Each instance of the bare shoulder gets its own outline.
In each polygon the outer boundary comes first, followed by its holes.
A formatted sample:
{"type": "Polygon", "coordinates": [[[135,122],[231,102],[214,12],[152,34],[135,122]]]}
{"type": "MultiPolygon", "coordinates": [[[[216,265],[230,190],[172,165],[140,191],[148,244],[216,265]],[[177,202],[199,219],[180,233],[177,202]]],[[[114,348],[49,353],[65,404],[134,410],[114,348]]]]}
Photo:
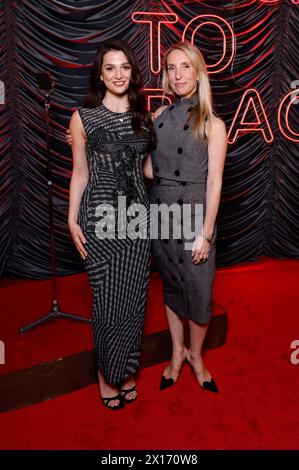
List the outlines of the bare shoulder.
{"type": "Polygon", "coordinates": [[[220,118],[214,115],[213,114],[211,122],[206,127],[206,135],[209,140],[224,137],[222,138],[226,138],[226,127],[224,121],[220,118]]]}
{"type": "Polygon", "coordinates": [[[223,133],[226,134],[226,127],[224,121],[220,118],[216,116],[214,116],[212,117],[211,126],[211,133],[214,134],[220,133],[223,134],[223,133]]]}
{"type": "Polygon", "coordinates": [[[82,121],[78,110],[76,110],[72,115],[71,120],[70,118],[69,128],[73,136],[78,136],[80,135],[84,137],[84,140],[86,137],[82,121]]]}
{"type": "Polygon", "coordinates": [[[80,115],[78,110],[76,110],[72,115],[70,121],[70,128],[83,129],[83,127],[80,115]]]}
{"type": "Polygon", "coordinates": [[[76,123],[81,122],[80,113],[79,115],[79,110],[75,110],[77,111],[74,111],[71,117],[71,120],[70,121],[74,123],[76,123]]]}
{"type": "Polygon", "coordinates": [[[164,105],[160,107],[155,111],[153,116],[155,120],[168,106],[166,105],[164,105]]]}

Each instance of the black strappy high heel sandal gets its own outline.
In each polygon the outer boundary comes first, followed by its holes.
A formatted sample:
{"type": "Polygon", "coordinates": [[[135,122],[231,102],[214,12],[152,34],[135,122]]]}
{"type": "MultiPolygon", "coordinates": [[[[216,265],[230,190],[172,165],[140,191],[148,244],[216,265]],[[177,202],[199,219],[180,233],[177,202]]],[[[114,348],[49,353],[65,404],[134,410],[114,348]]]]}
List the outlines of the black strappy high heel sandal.
{"type": "Polygon", "coordinates": [[[124,404],[122,395],[120,394],[116,395],[116,396],[108,398],[102,398],[101,396],[101,400],[103,404],[103,405],[112,410],[118,410],[124,408],[124,404]],[[110,406],[109,403],[114,400],[119,400],[119,404],[114,406],[110,406]]]}
{"type": "Polygon", "coordinates": [[[129,389],[121,389],[120,387],[120,394],[124,403],[128,404],[135,401],[136,400],[138,395],[137,394],[137,386],[135,385],[129,389]],[[136,396],[135,398],[127,399],[126,396],[127,395],[132,392],[136,392],[136,396]]]}

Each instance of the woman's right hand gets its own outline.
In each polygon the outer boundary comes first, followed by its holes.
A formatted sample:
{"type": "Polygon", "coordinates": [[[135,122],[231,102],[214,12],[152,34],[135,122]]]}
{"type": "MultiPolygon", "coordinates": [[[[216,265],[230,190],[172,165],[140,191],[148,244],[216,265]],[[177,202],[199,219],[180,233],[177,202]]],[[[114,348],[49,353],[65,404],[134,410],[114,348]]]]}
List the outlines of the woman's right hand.
{"type": "Polygon", "coordinates": [[[152,163],[151,154],[148,154],[145,160],[145,162],[143,166],[143,173],[145,177],[149,179],[153,179],[154,178],[153,173],[153,168],[152,163]]]}
{"type": "Polygon", "coordinates": [[[80,226],[76,223],[69,223],[69,229],[73,240],[80,255],[83,260],[85,260],[88,254],[86,250],[85,249],[84,244],[86,243],[86,239],[80,226]]]}
{"type": "Polygon", "coordinates": [[[68,129],[66,130],[66,134],[65,136],[67,144],[70,146],[72,145],[72,135],[70,129],[68,129]]]}

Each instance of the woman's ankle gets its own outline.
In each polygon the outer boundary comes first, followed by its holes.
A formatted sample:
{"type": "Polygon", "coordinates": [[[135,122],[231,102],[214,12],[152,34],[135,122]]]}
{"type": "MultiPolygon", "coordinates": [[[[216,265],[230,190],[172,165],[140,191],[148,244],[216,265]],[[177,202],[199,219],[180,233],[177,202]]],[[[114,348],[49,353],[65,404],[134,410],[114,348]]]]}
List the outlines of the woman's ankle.
{"type": "Polygon", "coordinates": [[[179,359],[185,358],[186,354],[186,347],[184,346],[180,346],[173,349],[172,356],[173,359],[179,359]]]}

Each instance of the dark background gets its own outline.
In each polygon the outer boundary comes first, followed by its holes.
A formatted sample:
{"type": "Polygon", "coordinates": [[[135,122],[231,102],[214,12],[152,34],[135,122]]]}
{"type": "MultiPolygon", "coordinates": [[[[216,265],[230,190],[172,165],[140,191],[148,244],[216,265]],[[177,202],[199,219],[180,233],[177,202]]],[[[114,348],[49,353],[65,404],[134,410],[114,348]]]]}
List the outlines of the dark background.
{"type": "MultiPolygon", "coordinates": [[[[88,90],[88,75],[98,43],[108,38],[120,36],[129,41],[137,53],[141,63],[146,87],[158,87],[162,84],[158,76],[151,74],[149,66],[149,29],[147,25],[135,24],[130,17],[134,11],[176,12],[181,20],[173,26],[162,26],[162,51],[181,38],[185,25],[198,14],[213,14],[221,16],[229,22],[236,34],[236,53],[233,62],[222,72],[210,75],[216,110],[229,129],[243,94],[247,88],[255,88],[260,94],[274,137],[273,143],[267,144],[259,131],[240,136],[234,145],[229,145],[218,222],[217,265],[224,266],[247,260],[256,260],[262,255],[284,258],[298,258],[298,143],[288,140],[278,128],[277,114],[280,101],[292,88],[292,82],[299,79],[298,54],[298,37],[299,7],[290,1],[281,1],[274,5],[266,5],[259,1],[186,1],[116,0],[112,1],[0,0],[0,79],[5,83],[5,105],[0,105],[0,275],[43,278],[50,275],[50,259],[43,98],[36,85],[35,74],[46,69],[50,71],[56,84],[56,90],[52,97],[51,115],[53,127],[52,136],[52,155],[54,166],[54,195],[58,273],[64,275],[82,271],[82,265],[72,243],[67,226],[68,190],[72,167],[71,153],[65,142],[65,129],[74,110],[81,105],[88,90]]],[[[218,60],[222,52],[221,34],[214,28],[206,26],[197,33],[195,42],[201,49],[209,65],[218,60]]],[[[289,119],[292,129],[298,129],[299,104],[291,107],[289,119]]],[[[254,120],[253,112],[247,116],[254,120]]]]}

